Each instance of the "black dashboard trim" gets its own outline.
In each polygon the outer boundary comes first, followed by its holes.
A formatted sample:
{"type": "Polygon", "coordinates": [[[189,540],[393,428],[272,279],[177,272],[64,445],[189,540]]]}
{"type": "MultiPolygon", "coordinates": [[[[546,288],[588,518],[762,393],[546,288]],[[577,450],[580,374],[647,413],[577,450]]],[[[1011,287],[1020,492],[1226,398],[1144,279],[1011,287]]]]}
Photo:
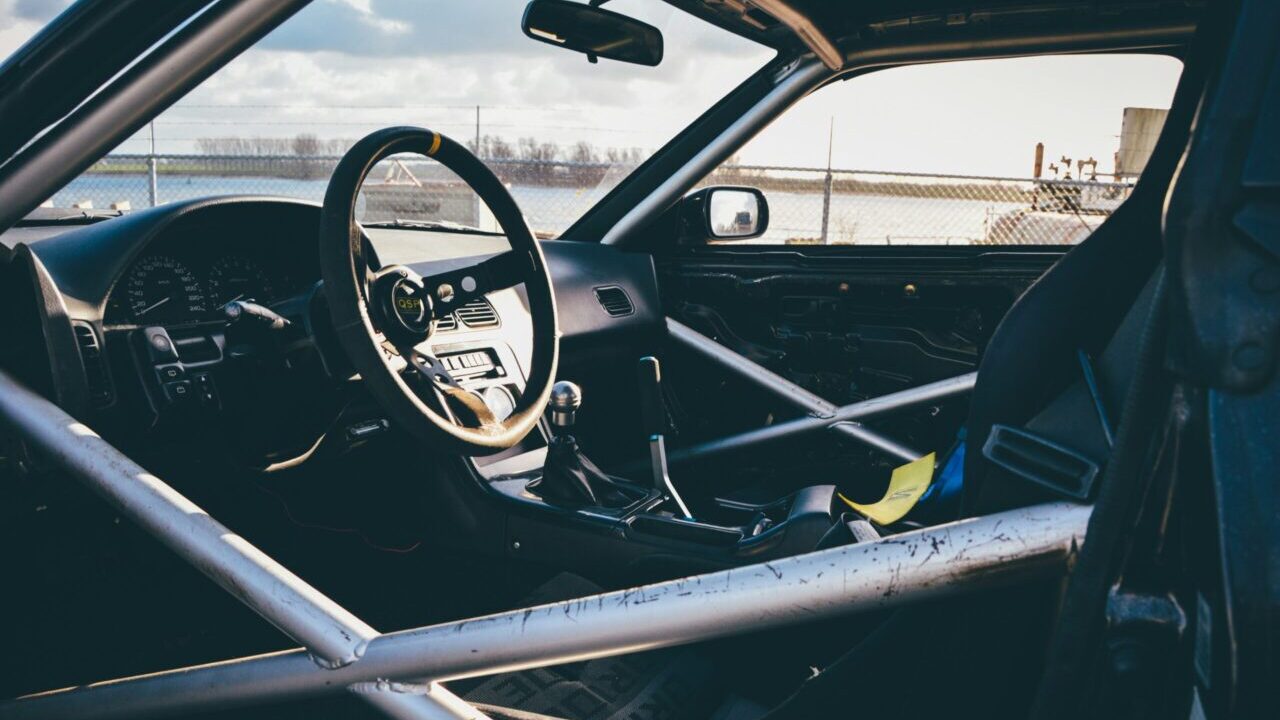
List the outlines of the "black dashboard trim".
{"type": "MultiPolygon", "coordinates": [[[[46,344],[58,402],[70,411],[89,408],[89,389],[71,321],[88,322],[107,343],[103,322],[111,293],[132,266],[165,231],[179,221],[210,209],[240,206],[260,212],[274,207],[284,212],[300,212],[319,221],[320,205],[290,198],[262,196],[227,196],[177,202],[72,229],[54,236],[17,242],[11,262],[28,257],[41,297],[46,344]]],[[[568,348],[608,349],[624,337],[646,342],[660,337],[665,327],[653,258],[648,254],[592,243],[564,241],[542,241],[556,292],[562,342],[568,348]],[[593,295],[595,287],[621,286],[636,306],[633,314],[611,318],[593,295]]]]}
{"type": "Polygon", "coordinates": [[[119,218],[80,228],[37,243],[33,248],[49,269],[63,295],[73,302],[68,305],[74,317],[101,323],[108,297],[134,261],[144,253],[156,236],[175,223],[201,211],[241,204],[252,207],[277,205],[294,210],[313,208],[318,218],[319,206],[313,203],[285,198],[250,196],[231,196],[177,202],[125,215],[119,218]],[[86,266],[95,268],[95,273],[76,272],[86,266]]]}
{"type": "Polygon", "coordinates": [[[26,267],[41,313],[40,322],[45,352],[49,361],[49,378],[54,401],[68,413],[78,417],[89,407],[90,396],[85,369],[69,313],[62,294],[41,259],[29,246],[21,245],[15,249],[11,262],[26,267]]]}

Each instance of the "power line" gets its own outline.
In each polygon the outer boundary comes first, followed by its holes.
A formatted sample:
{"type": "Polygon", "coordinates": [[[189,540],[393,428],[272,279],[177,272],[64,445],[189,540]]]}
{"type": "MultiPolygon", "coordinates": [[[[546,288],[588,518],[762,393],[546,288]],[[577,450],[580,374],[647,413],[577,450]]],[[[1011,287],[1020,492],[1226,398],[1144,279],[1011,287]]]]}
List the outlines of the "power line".
{"type": "MultiPolygon", "coordinates": [[[[295,138],[288,136],[271,136],[267,137],[251,136],[202,136],[198,137],[180,136],[158,136],[155,138],[158,146],[166,143],[189,142],[196,142],[204,140],[256,140],[263,139],[276,141],[289,142],[295,138]]],[[[549,145],[561,150],[571,150],[576,149],[577,143],[558,143],[546,141],[538,141],[538,146],[544,146],[549,145]]],[[[118,146],[128,143],[149,143],[149,137],[132,137],[122,141],[118,146]]],[[[615,149],[624,150],[633,148],[645,150],[637,146],[628,146],[622,147],[611,146],[603,148],[596,147],[595,149],[615,149]]],[[[178,154],[198,156],[202,153],[160,153],[161,156],[178,154]]],[[[507,144],[514,148],[518,147],[518,141],[504,140],[507,144]]],[[[355,138],[337,138],[337,140],[355,140],[355,138]]]]}
{"type": "MultiPolygon", "coordinates": [[[[312,127],[319,126],[379,126],[378,121],[317,121],[245,120],[164,120],[156,123],[158,127],[171,126],[249,126],[255,125],[312,127]]],[[[639,134],[642,130],[576,125],[559,125],[516,123],[484,123],[483,128],[525,128],[533,130],[546,129],[639,134]]],[[[434,125],[446,127],[474,127],[474,122],[441,122],[434,125]]]]}
{"type": "MultiPolygon", "coordinates": [[[[213,104],[179,103],[174,105],[173,109],[189,108],[210,109],[299,109],[303,110],[318,109],[363,110],[429,110],[433,109],[456,110],[475,110],[477,104],[457,105],[357,105],[283,104],[213,104]]],[[[484,109],[561,112],[580,110],[579,108],[561,106],[499,105],[484,104],[479,106],[484,109]]]]}

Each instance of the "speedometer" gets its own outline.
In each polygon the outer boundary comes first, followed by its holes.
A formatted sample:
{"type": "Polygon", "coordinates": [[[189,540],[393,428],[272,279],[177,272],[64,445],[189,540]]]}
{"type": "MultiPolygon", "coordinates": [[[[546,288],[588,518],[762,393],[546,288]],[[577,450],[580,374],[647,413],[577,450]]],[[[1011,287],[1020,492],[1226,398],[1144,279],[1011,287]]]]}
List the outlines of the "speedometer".
{"type": "Polygon", "coordinates": [[[194,274],[183,264],[171,257],[163,255],[152,255],[142,259],[134,265],[126,280],[126,296],[129,309],[135,322],[156,325],[196,321],[202,319],[208,312],[208,304],[204,289],[194,274]]]}
{"type": "Polygon", "coordinates": [[[251,259],[238,255],[229,255],[218,260],[209,271],[209,288],[215,307],[221,307],[235,300],[255,301],[263,304],[274,299],[271,284],[266,274],[258,264],[251,259]]]}

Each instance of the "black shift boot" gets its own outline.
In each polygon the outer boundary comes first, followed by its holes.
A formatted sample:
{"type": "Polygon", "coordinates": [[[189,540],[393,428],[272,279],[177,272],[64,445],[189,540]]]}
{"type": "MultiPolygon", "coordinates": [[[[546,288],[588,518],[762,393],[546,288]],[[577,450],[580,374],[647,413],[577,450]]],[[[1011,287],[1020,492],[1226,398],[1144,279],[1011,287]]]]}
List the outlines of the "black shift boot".
{"type": "Polygon", "coordinates": [[[526,488],[550,503],[570,507],[598,507],[613,508],[624,507],[636,501],[640,497],[634,489],[623,486],[600,470],[581,450],[572,435],[562,435],[553,439],[549,447],[542,477],[530,483],[526,488]]]}

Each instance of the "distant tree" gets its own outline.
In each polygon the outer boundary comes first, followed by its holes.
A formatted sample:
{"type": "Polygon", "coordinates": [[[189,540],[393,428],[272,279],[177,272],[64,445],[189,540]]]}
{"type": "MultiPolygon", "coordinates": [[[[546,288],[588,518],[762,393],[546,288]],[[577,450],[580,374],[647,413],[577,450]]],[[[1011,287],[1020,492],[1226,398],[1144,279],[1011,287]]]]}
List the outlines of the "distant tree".
{"type": "Polygon", "coordinates": [[[522,160],[536,162],[552,162],[556,160],[559,154],[559,148],[554,143],[546,142],[539,142],[535,137],[521,137],[518,142],[518,157],[522,160]]]}
{"type": "Polygon", "coordinates": [[[292,146],[293,154],[305,157],[312,157],[321,155],[322,143],[316,135],[309,133],[302,133],[295,136],[292,141],[292,146]]]}
{"type": "Polygon", "coordinates": [[[568,159],[571,162],[585,164],[599,162],[599,154],[595,147],[590,143],[586,141],[579,141],[570,149],[568,159]]]}
{"type": "Polygon", "coordinates": [[[490,135],[482,136],[478,149],[474,140],[468,141],[466,146],[480,157],[486,159],[507,160],[515,158],[515,152],[510,143],[500,137],[490,135]]]}
{"type": "MultiPolygon", "coordinates": [[[[500,163],[493,167],[504,182],[579,187],[594,187],[612,172],[607,165],[632,166],[640,164],[648,154],[639,147],[598,147],[585,139],[563,147],[533,136],[522,137],[514,140],[495,135],[481,136],[477,149],[474,139],[467,145],[482,158],[500,163]]],[[[333,168],[333,158],[344,154],[355,142],[348,138],[321,138],[311,133],[300,133],[291,137],[206,137],[195,140],[195,147],[200,154],[225,160],[208,164],[220,173],[305,178],[328,177],[333,168]]]]}
{"type": "Polygon", "coordinates": [[[220,138],[200,138],[195,142],[202,153],[213,155],[252,156],[274,156],[294,154],[293,149],[293,141],[288,138],[254,137],[224,137],[220,138]]]}
{"type": "Polygon", "coordinates": [[[624,164],[637,165],[644,160],[644,152],[639,148],[622,148],[612,147],[607,149],[605,156],[607,161],[613,164],[624,164]]]}
{"type": "Polygon", "coordinates": [[[346,138],[335,138],[324,141],[324,154],[332,156],[341,155],[345,153],[355,142],[355,140],[346,138]]]}

